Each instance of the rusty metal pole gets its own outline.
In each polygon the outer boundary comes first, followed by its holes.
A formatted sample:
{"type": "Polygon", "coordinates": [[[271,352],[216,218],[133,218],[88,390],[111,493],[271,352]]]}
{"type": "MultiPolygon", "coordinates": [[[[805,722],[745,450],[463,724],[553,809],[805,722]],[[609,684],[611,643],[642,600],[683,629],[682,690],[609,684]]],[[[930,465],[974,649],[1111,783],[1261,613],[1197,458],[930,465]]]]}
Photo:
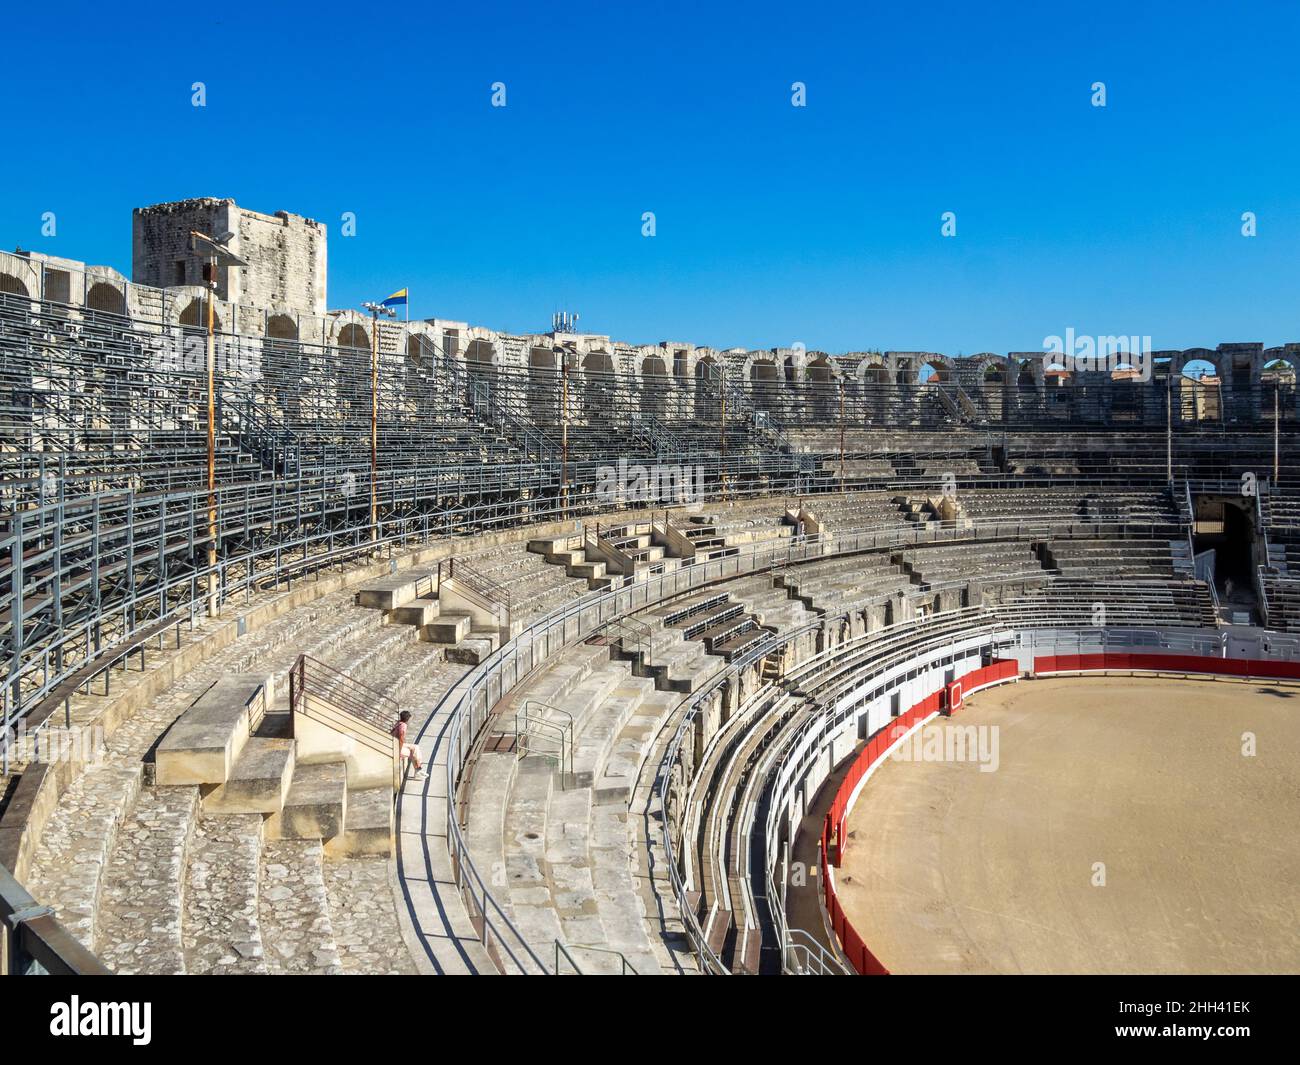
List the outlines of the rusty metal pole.
{"type": "Polygon", "coordinates": [[[561,483],[560,487],[561,503],[561,520],[567,519],[568,500],[568,353],[562,348],[560,351],[561,365],[561,483]]]}
{"type": "Polygon", "coordinates": [[[726,416],[725,367],[719,366],[719,375],[720,417],[719,424],[720,446],[720,494],[723,501],[727,499],[727,483],[726,460],[727,449],[726,434],[726,416]]]}
{"type": "Polygon", "coordinates": [[[840,490],[842,496],[846,491],[845,482],[845,393],[843,377],[839,382],[839,414],[840,424],[839,447],[839,460],[840,490]]]}
{"type": "Polygon", "coordinates": [[[371,362],[370,374],[371,386],[370,463],[370,520],[372,541],[378,540],[377,511],[377,430],[378,408],[378,310],[372,310],[371,362]]]}
{"type": "Polygon", "coordinates": [[[207,310],[206,379],[207,399],[207,479],[208,501],[208,611],[210,616],[216,616],[219,608],[216,567],[217,563],[217,525],[215,491],[215,303],[217,284],[217,260],[215,256],[209,258],[209,268],[207,310]]]}

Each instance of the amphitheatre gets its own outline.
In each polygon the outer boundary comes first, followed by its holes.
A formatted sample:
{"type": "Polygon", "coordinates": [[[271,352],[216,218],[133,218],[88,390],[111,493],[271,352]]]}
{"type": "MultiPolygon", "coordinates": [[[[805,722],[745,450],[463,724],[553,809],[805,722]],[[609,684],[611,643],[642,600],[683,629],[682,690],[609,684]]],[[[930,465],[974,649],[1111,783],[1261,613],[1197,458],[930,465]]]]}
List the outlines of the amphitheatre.
{"type": "Polygon", "coordinates": [[[31,252],[0,253],[5,688],[0,763],[0,909],[6,972],[144,974],[879,974],[897,972],[1297,971],[1295,822],[1300,666],[1300,494],[1295,487],[1300,342],[1144,352],[1143,367],[1067,365],[1046,354],[714,349],[682,341],[624,344],[558,316],[551,330],[519,336],[444,318],[415,321],[328,306],[326,227],[306,218],[198,198],[134,211],[132,273],[31,252]],[[891,757],[899,744],[945,724],[1000,728],[997,769],[891,757]],[[415,773],[390,730],[404,710],[428,771],[415,773]],[[1238,857],[1230,874],[1210,868],[1204,832],[1238,857]],[[195,231],[223,240],[238,262],[211,261],[195,231]],[[1191,907],[1188,883],[1211,893],[1184,920],[1161,907],[1191,907]]]}

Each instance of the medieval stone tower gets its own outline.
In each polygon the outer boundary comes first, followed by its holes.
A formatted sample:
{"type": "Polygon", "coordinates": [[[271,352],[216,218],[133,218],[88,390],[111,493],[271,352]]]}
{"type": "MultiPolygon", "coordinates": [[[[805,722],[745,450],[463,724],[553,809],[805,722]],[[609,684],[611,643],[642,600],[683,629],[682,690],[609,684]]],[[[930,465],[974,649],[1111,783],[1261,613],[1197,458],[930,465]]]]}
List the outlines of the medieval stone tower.
{"type": "Polygon", "coordinates": [[[189,235],[193,229],[218,239],[230,233],[230,249],[250,264],[245,268],[219,270],[217,293],[220,300],[317,316],[325,315],[327,307],[327,237],[325,224],[283,211],[270,215],[243,209],[230,199],[199,198],[138,208],[133,211],[133,279],[137,284],[170,287],[202,284],[203,255],[190,250],[189,235]]]}

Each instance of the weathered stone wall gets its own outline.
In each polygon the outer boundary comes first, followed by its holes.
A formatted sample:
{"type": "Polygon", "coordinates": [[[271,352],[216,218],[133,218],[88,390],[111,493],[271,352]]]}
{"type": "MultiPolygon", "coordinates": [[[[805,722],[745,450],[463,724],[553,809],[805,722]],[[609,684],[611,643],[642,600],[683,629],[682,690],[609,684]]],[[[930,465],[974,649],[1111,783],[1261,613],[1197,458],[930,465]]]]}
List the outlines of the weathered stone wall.
{"type": "Polygon", "coordinates": [[[219,267],[217,289],[218,299],[275,312],[321,316],[327,311],[327,242],[325,225],[285,212],[268,215],[238,207],[233,200],[197,199],[137,208],[133,213],[133,278],[136,284],[159,288],[202,284],[203,253],[190,250],[190,231],[199,231],[215,238],[231,233],[230,250],[249,264],[233,270],[219,267]]]}

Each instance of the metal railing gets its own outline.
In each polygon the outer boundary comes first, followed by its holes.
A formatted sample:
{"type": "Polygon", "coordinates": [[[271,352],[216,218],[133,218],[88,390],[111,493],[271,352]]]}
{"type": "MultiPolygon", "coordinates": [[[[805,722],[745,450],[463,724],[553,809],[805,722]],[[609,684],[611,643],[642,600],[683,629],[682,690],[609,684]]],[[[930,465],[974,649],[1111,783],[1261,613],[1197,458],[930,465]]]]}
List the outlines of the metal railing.
{"type": "Polygon", "coordinates": [[[82,945],[57,919],[52,908],[40,904],[20,885],[7,868],[0,866],[0,941],[4,947],[2,972],[6,975],[111,975],[110,970],[89,950],[82,945]]]}
{"type": "MultiPolygon", "coordinates": [[[[587,637],[617,617],[726,578],[768,569],[778,557],[792,563],[928,543],[1085,537],[1152,538],[1152,526],[1146,524],[1093,522],[1077,519],[1028,518],[1010,522],[966,523],[959,527],[937,523],[896,525],[844,534],[829,542],[797,537],[746,545],[732,554],[670,570],[661,562],[649,567],[643,580],[614,589],[593,591],[547,614],[500,647],[470,673],[447,697],[449,754],[447,765],[448,795],[457,795],[463,772],[476,751],[476,742],[495,704],[552,654],[587,637]]],[[[476,867],[455,813],[455,802],[448,805],[447,840],[456,880],[475,911],[484,942],[493,944],[503,967],[519,972],[550,972],[547,964],[492,897],[487,884],[476,867]]],[[[766,638],[737,661],[757,660],[770,649],[766,638]]]]}
{"type": "Polygon", "coordinates": [[[521,710],[515,712],[515,722],[517,754],[521,759],[534,752],[533,743],[533,729],[541,729],[549,733],[558,743],[559,766],[562,790],[566,788],[573,775],[575,743],[573,714],[537,699],[526,699],[521,710]],[[561,722],[552,721],[541,715],[532,712],[534,707],[542,708],[561,718],[561,722]]]}

